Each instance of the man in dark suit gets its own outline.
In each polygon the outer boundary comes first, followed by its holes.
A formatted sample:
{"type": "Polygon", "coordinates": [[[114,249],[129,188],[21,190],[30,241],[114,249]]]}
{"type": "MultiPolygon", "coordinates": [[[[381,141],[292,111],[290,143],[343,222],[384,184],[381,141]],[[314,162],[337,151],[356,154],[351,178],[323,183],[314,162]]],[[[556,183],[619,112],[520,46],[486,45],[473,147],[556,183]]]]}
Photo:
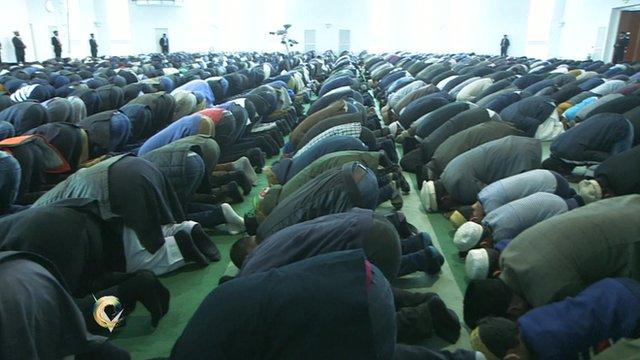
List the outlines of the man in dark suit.
{"type": "Polygon", "coordinates": [[[21,39],[20,35],[18,31],[14,31],[14,36],[12,39],[12,43],[14,47],[15,50],[16,60],[17,63],[24,63],[25,61],[25,49],[26,47],[21,39]]]}
{"type": "Polygon", "coordinates": [[[159,41],[159,45],[161,46],[161,50],[163,54],[167,54],[169,51],[169,42],[166,34],[163,34],[163,35],[159,41]]]}
{"type": "Polygon", "coordinates": [[[614,46],[614,56],[612,62],[615,64],[622,62],[624,58],[626,51],[630,41],[630,37],[623,31],[621,31],[616,42],[614,46]]]}
{"type": "Polygon", "coordinates": [[[91,51],[91,56],[92,58],[96,58],[97,57],[98,45],[96,41],[93,33],[91,33],[90,36],[89,43],[91,51]]]}
{"type": "Polygon", "coordinates": [[[506,34],[505,34],[502,39],[500,44],[501,52],[501,56],[507,56],[507,52],[509,45],[510,47],[510,42],[506,34]]]}
{"type": "Polygon", "coordinates": [[[54,52],[56,60],[61,58],[62,46],[58,36],[58,31],[53,31],[53,35],[55,35],[51,37],[51,44],[53,47],[54,52]]]}

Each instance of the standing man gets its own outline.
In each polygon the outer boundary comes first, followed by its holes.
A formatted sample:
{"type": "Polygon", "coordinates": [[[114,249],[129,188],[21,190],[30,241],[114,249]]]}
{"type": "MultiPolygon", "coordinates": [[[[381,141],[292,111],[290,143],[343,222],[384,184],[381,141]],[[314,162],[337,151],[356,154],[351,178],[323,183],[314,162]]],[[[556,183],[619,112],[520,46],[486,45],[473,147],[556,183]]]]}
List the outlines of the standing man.
{"type": "Polygon", "coordinates": [[[628,46],[630,39],[628,35],[623,31],[621,31],[616,42],[614,46],[614,54],[612,62],[615,64],[622,62],[628,46]]]}
{"type": "Polygon", "coordinates": [[[51,44],[53,47],[54,52],[56,60],[60,59],[61,58],[62,46],[58,36],[58,31],[53,31],[53,37],[51,37],[51,44]]]}
{"type": "Polygon", "coordinates": [[[19,31],[14,31],[14,36],[12,39],[12,43],[13,45],[15,50],[16,60],[17,63],[24,63],[25,61],[25,49],[26,47],[23,42],[20,36],[19,31]]]}
{"type": "Polygon", "coordinates": [[[97,57],[98,45],[96,41],[93,33],[91,33],[90,36],[89,42],[91,54],[92,59],[97,57]]]}
{"type": "Polygon", "coordinates": [[[506,57],[508,48],[510,46],[510,42],[506,34],[505,34],[502,39],[500,44],[501,52],[501,56],[506,57]]]}
{"type": "Polygon", "coordinates": [[[161,50],[163,54],[168,54],[169,52],[169,42],[166,33],[164,33],[159,42],[160,46],[161,46],[161,50]]]}

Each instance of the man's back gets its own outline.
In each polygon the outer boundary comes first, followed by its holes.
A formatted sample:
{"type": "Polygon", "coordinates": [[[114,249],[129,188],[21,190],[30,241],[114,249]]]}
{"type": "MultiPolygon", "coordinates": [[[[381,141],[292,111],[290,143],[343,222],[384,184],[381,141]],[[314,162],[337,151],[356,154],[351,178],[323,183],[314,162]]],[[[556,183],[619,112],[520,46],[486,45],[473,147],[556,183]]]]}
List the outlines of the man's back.
{"type": "Polygon", "coordinates": [[[631,195],[602,200],[544,221],[528,229],[515,238],[503,252],[500,259],[501,278],[509,287],[535,307],[576,294],[592,283],[606,277],[629,277],[640,280],[640,225],[637,221],[637,215],[640,211],[640,195],[631,195]]]}

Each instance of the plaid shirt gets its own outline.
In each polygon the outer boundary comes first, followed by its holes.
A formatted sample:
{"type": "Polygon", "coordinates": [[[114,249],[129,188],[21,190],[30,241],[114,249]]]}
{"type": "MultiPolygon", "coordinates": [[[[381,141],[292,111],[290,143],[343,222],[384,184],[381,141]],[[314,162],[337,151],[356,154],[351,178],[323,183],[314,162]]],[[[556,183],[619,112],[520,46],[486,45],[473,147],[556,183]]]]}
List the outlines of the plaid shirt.
{"type": "Polygon", "coordinates": [[[334,136],[347,136],[359,138],[361,133],[362,125],[363,124],[356,122],[353,123],[345,124],[333,127],[321,133],[315,137],[304,146],[296,152],[294,158],[305,152],[315,144],[326,138],[334,136]]]}

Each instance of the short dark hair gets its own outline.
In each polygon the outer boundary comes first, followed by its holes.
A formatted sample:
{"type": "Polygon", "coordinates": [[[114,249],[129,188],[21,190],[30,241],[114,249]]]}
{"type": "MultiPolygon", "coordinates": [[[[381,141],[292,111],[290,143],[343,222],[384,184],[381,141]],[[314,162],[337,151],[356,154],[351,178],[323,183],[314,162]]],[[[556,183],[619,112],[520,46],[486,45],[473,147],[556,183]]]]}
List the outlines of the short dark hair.
{"type": "Polygon", "coordinates": [[[237,240],[232,246],[230,250],[230,257],[233,264],[239,269],[242,267],[243,263],[250,251],[251,243],[254,239],[250,236],[246,236],[237,240]]]}
{"type": "Polygon", "coordinates": [[[481,319],[478,323],[478,330],[480,339],[485,346],[496,356],[501,359],[505,357],[508,351],[512,349],[517,348],[520,343],[519,336],[519,329],[517,323],[508,319],[499,317],[488,317],[481,319]]]}
{"type": "Polygon", "coordinates": [[[469,328],[475,328],[479,320],[488,316],[495,316],[506,317],[513,293],[503,281],[499,279],[474,279],[468,285],[464,296],[463,305],[463,314],[464,320],[469,328]]]}
{"type": "Polygon", "coordinates": [[[91,36],[94,36],[94,33],[90,33],[91,36]]]}

